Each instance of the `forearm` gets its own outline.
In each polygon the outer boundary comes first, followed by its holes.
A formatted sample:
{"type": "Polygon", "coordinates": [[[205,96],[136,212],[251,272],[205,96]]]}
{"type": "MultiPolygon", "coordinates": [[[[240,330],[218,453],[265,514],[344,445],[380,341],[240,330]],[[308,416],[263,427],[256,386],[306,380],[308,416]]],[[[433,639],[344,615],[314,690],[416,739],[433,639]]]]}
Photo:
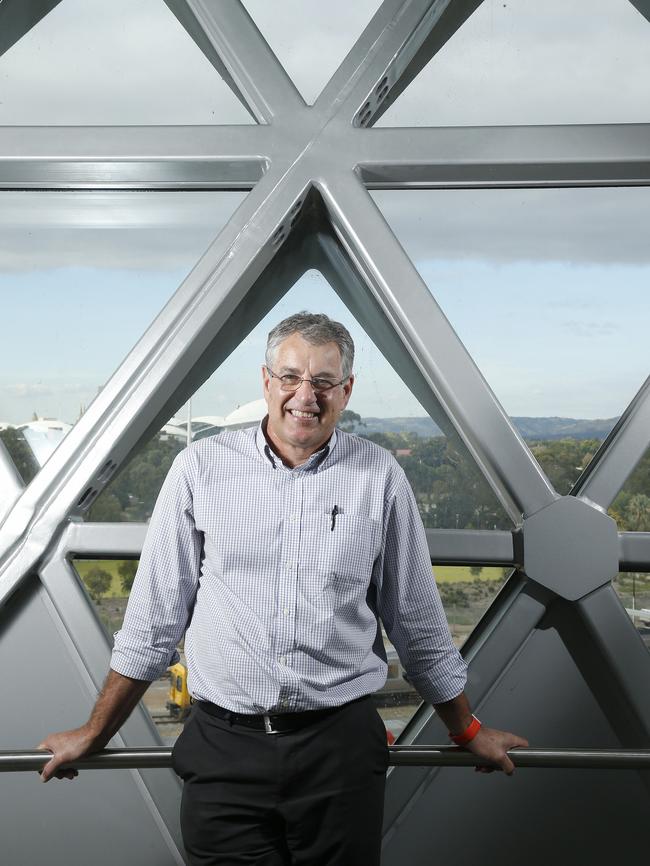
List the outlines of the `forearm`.
{"type": "Polygon", "coordinates": [[[129,716],[149,686],[151,682],[130,678],[110,669],[88,721],[84,726],[98,748],[102,748],[119,729],[129,716]]]}
{"type": "Polygon", "coordinates": [[[448,731],[455,735],[462,733],[472,721],[472,712],[467,698],[463,690],[456,698],[442,703],[434,704],[435,710],[447,727],[448,731]]]}

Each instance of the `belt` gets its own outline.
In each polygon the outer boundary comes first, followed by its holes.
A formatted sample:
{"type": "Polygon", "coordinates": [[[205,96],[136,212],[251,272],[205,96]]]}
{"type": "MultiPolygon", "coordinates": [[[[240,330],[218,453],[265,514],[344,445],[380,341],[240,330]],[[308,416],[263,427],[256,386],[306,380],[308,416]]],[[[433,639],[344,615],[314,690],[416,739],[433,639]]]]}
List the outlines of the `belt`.
{"type": "Polygon", "coordinates": [[[193,702],[202,710],[210,715],[224,720],[233,725],[239,725],[272,734],[295,731],[321,720],[337,712],[345,705],[317,710],[313,710],[275,714],[259,714],[261,715],[235,713],[212,703],[204,701],[193,702]]]}

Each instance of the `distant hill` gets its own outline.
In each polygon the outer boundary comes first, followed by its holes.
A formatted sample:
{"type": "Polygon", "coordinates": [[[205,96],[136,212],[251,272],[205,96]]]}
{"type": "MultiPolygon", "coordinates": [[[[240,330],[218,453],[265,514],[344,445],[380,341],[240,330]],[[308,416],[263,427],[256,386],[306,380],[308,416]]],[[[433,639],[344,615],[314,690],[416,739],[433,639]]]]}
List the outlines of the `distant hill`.
{"type": "MultiPolygon", "coordinates": [[[[603,440],[611,430],[618,419],[578,419],[555,417],[513,417],[512,422],[525,440],[554,440],[566,438],[577,439],[594,439],[603,440]]],[[[425,438],[443,435],[441,431],[430,417],[403,417],[387,418],[363,417],[364,426],[358,426],[356,432],[361,434],[369,433],[410,432],[425,438]]]]}

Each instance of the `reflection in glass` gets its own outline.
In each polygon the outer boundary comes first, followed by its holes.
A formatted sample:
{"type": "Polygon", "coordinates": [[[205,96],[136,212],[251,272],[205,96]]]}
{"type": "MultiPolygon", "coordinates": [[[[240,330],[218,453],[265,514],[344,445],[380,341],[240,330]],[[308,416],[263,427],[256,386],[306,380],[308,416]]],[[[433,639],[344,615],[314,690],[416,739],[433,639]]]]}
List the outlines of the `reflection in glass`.
{"type": "Polygon", "coordinates": [[[543,4],[524,0],[484,0],[466,22],[438,52],[377,123],[381,126],[440,126],[635,123],[647,123],[650,119],[650,24],[633,4],[616,0],[547,0],[543,4]]]}

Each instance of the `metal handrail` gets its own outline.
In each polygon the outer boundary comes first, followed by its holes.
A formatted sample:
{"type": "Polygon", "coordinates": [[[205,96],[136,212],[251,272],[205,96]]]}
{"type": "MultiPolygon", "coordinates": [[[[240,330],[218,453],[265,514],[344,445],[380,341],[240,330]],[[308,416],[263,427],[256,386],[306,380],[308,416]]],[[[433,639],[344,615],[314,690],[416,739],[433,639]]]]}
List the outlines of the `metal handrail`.
{"type": "MultiPolygon", "coordinates": [[[[639,770],[650,769],[650,749],[548,749],[518,748],[507,752],[515,766],[520,768],[629,769],[639,770]]],[[[442,745],[394,745],[389,747],[389,764],[393,766],[485,766],[486,762],[467,751],[456,746],[442,745]]],[[[80,769],[132,769],[171,768],[171,748],[152,748],[137,749],[108,749],[62,767],[80,769]]],[[[27,750],[23,751],[0,751],[0,772],[39,771],[51,757],[51,753],[43,750],[27,750]]]]}

